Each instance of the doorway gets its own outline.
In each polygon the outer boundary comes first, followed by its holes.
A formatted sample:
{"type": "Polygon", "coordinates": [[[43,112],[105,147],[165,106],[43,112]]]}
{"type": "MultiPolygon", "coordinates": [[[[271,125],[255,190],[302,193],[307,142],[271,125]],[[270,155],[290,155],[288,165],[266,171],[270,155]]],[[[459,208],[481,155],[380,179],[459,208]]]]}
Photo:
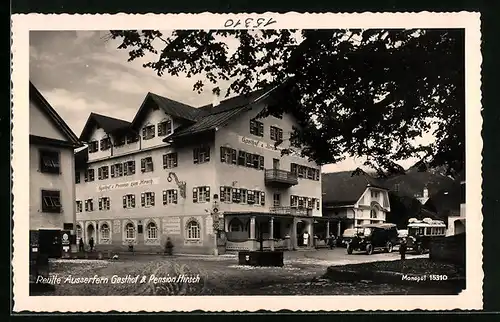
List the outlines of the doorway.
{"type": "Polygon", "coordinates": [[[276,170],[280,169],[280,160],[275,158],[273,158],[273,169],[276,170]]]}
{"type": "Polygon", "coordinates": [[[91,238],[93,238],[95,242],[96,237],[95,239],[95,229],[93,225],[94,224],[89,224],[87,227],[87,236],[85,236],[89,239],[87,239],[87,243],[89,242],[91,238]]]}
{"type": "Polygon", "coordinates": [[[304,242],[304,235],[303,237],[304,232],[306,229],[306,224],[302,221],[298,221],[296,226],[297,244],[299,247],[303,247],[307,246],[304,242]]]}

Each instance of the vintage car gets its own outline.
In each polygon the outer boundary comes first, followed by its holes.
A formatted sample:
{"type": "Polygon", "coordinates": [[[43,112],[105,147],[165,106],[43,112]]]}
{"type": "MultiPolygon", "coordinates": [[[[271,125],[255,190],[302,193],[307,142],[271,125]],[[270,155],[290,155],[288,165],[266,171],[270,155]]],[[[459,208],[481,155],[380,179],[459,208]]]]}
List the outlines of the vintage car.
{"type": "Polygon", "coordinates": [[[370,255],[376,250],[384,250],[389,253],[392,252],[394,245],[398,244],[398,232],[395,224],[385,223],[373,224],[363,225],[357,228],[357,233],[355,237],[351,239],[347,246],[347,253],[351,254],[355,251],[363,251],[370,255]]]}
{"type": "Polygon", "coordinates": [[[416,252],[417,254],[421,254],[429,250],[431,241],[435,238],[442,237],[446,236],[446,226],[444,222],[440,220],[434,220],[430,218],[426,218],[419,220],[415,218],[410,218],[408,226],[407,250],[416,252]]]}
{"type": "Polygon", "coordinates": [[[345,229],[344,232],[341,237],[341,246],[343,247],[347,247],[347,245],[351,240],[353,238],[357,235],[357,229],[355,228],[347,228],[349,229],[345,229]]]}

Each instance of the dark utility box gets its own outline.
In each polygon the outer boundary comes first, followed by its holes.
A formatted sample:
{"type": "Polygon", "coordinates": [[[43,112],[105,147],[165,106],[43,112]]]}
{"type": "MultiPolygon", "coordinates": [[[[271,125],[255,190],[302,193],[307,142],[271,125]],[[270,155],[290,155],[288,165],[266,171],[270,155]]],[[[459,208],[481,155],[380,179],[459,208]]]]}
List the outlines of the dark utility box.
{"type": "Polygon", "coordinates": [[[283,251],[239,251],[238,254],[238,261],[239,265],[261,266],[276,267],[284,267],[284,262],[283,258],[284,258],[283,251]]]}

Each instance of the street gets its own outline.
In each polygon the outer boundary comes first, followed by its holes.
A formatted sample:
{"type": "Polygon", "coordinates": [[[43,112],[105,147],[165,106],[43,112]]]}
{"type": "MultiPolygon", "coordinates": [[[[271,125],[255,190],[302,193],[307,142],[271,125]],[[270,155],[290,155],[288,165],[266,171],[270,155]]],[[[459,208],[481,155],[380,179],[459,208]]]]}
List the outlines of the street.
{"type": "MultiPolygon", "coordinates": [[[[328,266],[392,260],[398,259],[399,254],[395,253],[388,254],[382,253],[369,255],[361,254],[347,255],[344,248],[329,250],[285,252],[285,266],[281,268],[275,267],[255,267],[238,265],[236,255],[228,254],[219,256],[189,255],[176,255],[172,257],[165,257],[161,255],[134,255],[130,254],[120,255],[119,260],[67,260],[61,259],[51,261],[51,276],[53,280],[60,279],[54,291],[42,295],[267,295],[366,295],[389,294],[442,294],[447,290],[423,288],[416,284],[407,286],[399,285],[376,284],[369,281],[354,283],[333,282],[322,278],[328,266]],[[135,278],[146,276],[146,281],[124,282],[115,282],[119,279],[135,278]],[[91,278],[100,278],[103,282],[97,283],[91,278]],[[192,282],[186,281],[187,277],[192,278],[192,282]],[[87,282],[82,282],[82,278],[87,278],[87,282]]],[[[429,255],[411,256],[407,258],[421,258],[429,255]]]]}

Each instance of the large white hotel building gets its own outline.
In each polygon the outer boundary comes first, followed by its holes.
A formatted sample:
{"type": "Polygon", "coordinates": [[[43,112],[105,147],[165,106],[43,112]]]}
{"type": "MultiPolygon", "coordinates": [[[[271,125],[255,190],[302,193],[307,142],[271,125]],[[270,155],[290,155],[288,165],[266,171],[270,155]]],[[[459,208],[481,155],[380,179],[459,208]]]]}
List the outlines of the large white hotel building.
{"type": "Polygon", "coordinates": [[[294,249],[313,246],[314,226],[322,225],[321,184],[320,166],[296,155],[281,155],[280,149],[289,147],[289,137],[293,127],[297,122],[293,115],[287,114],[277,117],[255,118],[266,107],[269,92],[259,91],[225,100],[215,106],[211,105],[196,108],[148,92],[132,122],[92,113],[89,117],[80,137],[87,147],[76,152],[76,223],[77,239],[83,238],[86,244],[93,236],[97,249],[127,250],[131,244],[138,251],[162,252],[167,237],[171,238],[178,253],[214,253],[216,238],[220,247],[229,251],[259,249],[261,236],[266,249],[294,249]],[[216,208],[223,234],[214,235],[213,209],[216,208]],[[303,244],[302,236],[306,230],[310,236],[307,246],[303,244]],[[276,141],[283,142],[275,147],[276,141]]]}

